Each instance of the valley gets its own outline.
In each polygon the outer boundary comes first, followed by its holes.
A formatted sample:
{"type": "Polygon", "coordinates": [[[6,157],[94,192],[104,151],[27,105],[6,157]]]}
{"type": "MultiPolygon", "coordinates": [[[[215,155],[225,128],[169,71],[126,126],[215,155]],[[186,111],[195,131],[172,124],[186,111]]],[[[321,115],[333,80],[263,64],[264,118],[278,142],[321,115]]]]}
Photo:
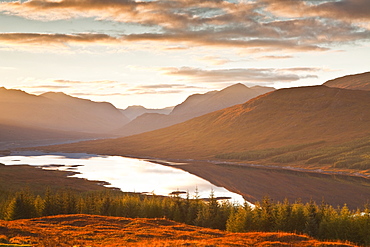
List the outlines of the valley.
{"type": "MultiPolygon", "coordinates": [[[[369,124],[370,95],[368,91],[329,87],[325,85],[274,90],[260,95],[245,102],[221,109],[200,114],[194,112],[192,117],[185,117],[192,106],[201,111],[200,105],[191,105],[206,102],[214,97],[218,102],[222,98],[216,96],[236,88],[236,91],[249,90],[238,84],[223,90],[193,97],[198,99],[189,104],[187,101],[173,108],[160,110],[156,112],[138,107],[130,108],[131,122],[114,130],[99,132],[93,131],[81,132],[78,125],[71,129],[43,127],[38,129],[33,125],[2,125],[3,145],[8,148],[2,151],[3,155],[9,155],[12,147],[9,143],[14,142],[20,153],[28,150],[46,152],[42,155],[50,155],[54,152],[59,153],[87,153],[86,157],[101,155],[107,162],[109,157],[128,157],[132,160],[140,159],[181,170],[208,181],[211,185],[224,188],[229,191],[240,195],[246,200],[258,206],[266,202],[267,197],[278,209],[282,202],[291,202],[293,207],[300,208],[309,221],[309,203],[317,202],[316,210],[322,210],[323,205],[331,205],[331,210],[337,209],[338,218],[346,209],[354,214],[358,210],[365,210],[370,197],[369,163],[370,133],[369,124]],[[130,130],[131,135],[121,131],[130,125],[135,127],[145,126],[138,132],[130,130]],[[58,145],[35,146],[44,143],[54,143],[58,145]],[[174,116],[183,111],[174,123],[174,116]],[[18,136],[24,132],[24,140],[18,136]],[[91,140],[81,141],[82,137],[91,140]]],[[[52,189],[70,188],[74,191],[111,191],[103,186],[111,183],[102,176],[94,177],[93,181],[89,181],[66,177],[77,173],[80,167],[66,172],[41,170],[26,166],[1,166],[2,174],[1,180],[5,182],[7,178],[12,177],[12,185],[0,187],[7,197],[11,196],[11,191],[18,190],[28,184],[37,195],[46,195],[42,190],[50,183],[55,183],[52,189]]],[[[229,210],[223,221],[223,225],[215,228],[232,230],[234,228],[226,223],[234,219],[233,213],[229,210]]],[[[191,224],[212,227],[211,221],[202,225],[199,210],[191,224]]],[[[64,163],[62,159],[54,161],[43,161],[47,164],[64,163]]],[[[173,191],[185,191],[181,186],[174,184],[173,191]]],[[[143,193],[141,203],[144,208],[148,200],[143,193]]],[[[1,206],[5,217],[10,204],[1,206]]],[[[80,213],[94,211],[81,208],[73,211],[80,213]]],[[[123,216],[117,210],[107,215],[123,216]]],[[[32,241],[46,241],[42,239],[34,240],[26,237],[25,243],[32,241]]],[[[235,205],[235,210],[242,210],[240,203],[235,205]]],[[[147,218],[147,208],[140,215],[147,218]]],[[[264,246],[264,243],[253,242],[253,245],[264,246]]],[[[143,243],[144,239],[138,239],[133,242],[143,243]]],[[[57,95],[65,99],[71,100],[65,95],[57,95]]],[[[115,114],[125,112],[112,109],[115,114]]],[[[136,180],[145,174],[136,174],[136,180]]],[[[320,230],[326,226],[320,221],[320,230]]],[[[234,229],[247,229],[243,225],[234,229]]],[[[307,228],[298,231],[308,233],[307,228]]],[[[11,240],[7,231],[7,243],[11,240]]],[[[200,242],[195,242],[195,246],[202,246],[200,242]]],[[[306,246],[302,243],[294,243],[298,246],[306,246]]],[[[359,74],[359,79],[368,77],[359,74]]],[[[112,164],[104,166],[109,170],[112,164]]],[[[118,166],[126,166],[124,161],[118,166]]],[[[24,94],[20,91],[11,93],[24,94]]],[[[77,241],[69,238],[68,242],[77,241]]],[[[113,197],[110,201],[118,200],[113,197]]]]}
{"type": "Polygon", "coordinates": [[[369,0],[55,0],[0,0],[0,247],[92,247],[151,246],[155,247],[190,246],[198,247],[271,246],[361,247],[370,246],[370,16],[369,0]]]}

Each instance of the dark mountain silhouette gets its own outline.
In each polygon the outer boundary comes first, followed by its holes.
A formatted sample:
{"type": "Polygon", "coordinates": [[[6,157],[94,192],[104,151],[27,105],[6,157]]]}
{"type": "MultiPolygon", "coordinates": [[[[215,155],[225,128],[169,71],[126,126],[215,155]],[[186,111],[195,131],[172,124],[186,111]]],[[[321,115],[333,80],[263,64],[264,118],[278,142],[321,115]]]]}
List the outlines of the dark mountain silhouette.
{"type": "Polygon", "coordinates": [[[182,103],[174,107],[173,111],[168,115],[153,113],[146,113],[138,117],[123,127],[118,133],[122,136],[127,136],[137,134],[162,128],[170,126],[208,113],[229,107],[238,104],[243,103],[251,99],[260,95],[274,90],[274,88],[268,87],[260,87],[258,86],[249,88],[243,84],[239,83],[228,87],[220,91],[213,91],[203,94],[195,94],[190,96],[182,103]]]}
{"type": "Polygon", "coordinates": [[[211,159],[220,154],[256,150],[266,150],[273,148],[280,148],[292,145],[315,144],[315,149],[352,141],[370,134],[370,92],[366,91],[331,88],[324,86],[305,87],[282,89],[260,96],[245,103],[204,115],[170,127],[137,135],[109,140],[92,141],[52,147],[51,149],[62,151],[74,151],[107,154],[158,157],[160,158],[211,159]]]}
{"type": "Polygon", "coordinates": [[[350,75],[330,80],[323,84],[324,85],[330,87],[342,88],[346,89],[363,90],[370,91],[370,72],[366,72],[366,73],[357,74],[353,75],[350,75]]]}
{"type": "Polygon", "coordinates": [[[140,105],[132,105],[134,106],[130,106],[123,110],[122,109],[120,110],[124,115],[130,119],[130,121],[136,118],[137,117],[142,115],[146,113],[152,113],[163,114],[168,115],[173,109],[173,107],[168,107],[160,109],[149,109],[144,107],[140,105]]]}
{"type": "Polygon", "coordinates": [[[56,93],[50,92],[38,96],[30,94],[20,90],[7,89],[3,87],[0,90],[0,136],[2,141],[6,141],[16,140],[18,141],[67,138],[78,139],[95,137],[110,136],[109,132],[122,126],[129,121],[123,114],[110,103],[102,102],[95,102],[88,100],[72,97],[63,93],[56,93]]]}

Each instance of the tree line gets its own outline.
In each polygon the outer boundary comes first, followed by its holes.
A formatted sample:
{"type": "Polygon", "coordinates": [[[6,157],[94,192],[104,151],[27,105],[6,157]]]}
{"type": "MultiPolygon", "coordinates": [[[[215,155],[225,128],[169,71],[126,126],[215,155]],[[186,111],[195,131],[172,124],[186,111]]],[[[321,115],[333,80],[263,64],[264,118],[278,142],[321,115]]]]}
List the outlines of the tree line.
{"type": "Polygon", "coordinates": [[[79,193],[68,190],[53,191],[47,188],[43,195],[35,195],[27,190],[0,196],[0,218],[4,220],[13,220],[64,214],[87,214],[136,218],[140,217],[147,218],[165,218],[188,224],[236,232],[244,232],[259,231],[263,232],[274,231],[280,231],[306,234],[315,238],[325,240],[347,240],[360,245],[370,246],[370,209],[368,204],[361,209],[351,211],[346,205],[336,208],[324,203],[318,204],[314,202],[304,203],[297,201],[291,204],[287,199],[283,202],[275,202],[267,197],[253,206],[246,203],[242,205],[226,201],[217,201],[211,192],[209,200],[205,201],[196,197],[192,198],[188,195],[185,199],[178,196],[171,197],[153,196],[147,196],[135,194],[130,194],[114,191],[79,193]]]}

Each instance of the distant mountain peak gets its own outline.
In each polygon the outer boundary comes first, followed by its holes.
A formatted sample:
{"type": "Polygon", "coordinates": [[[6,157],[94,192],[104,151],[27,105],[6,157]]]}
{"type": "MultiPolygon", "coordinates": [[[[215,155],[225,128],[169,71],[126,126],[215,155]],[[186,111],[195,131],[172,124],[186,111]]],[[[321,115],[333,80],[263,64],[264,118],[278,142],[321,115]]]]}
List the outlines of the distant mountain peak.
{"type": "Polygon", "coordinates": [[[128,106],[125,110],[130,109],[148,109],[144,107],[145,106],[139,105],[130,105],[132,106],[128,106]]]}
{"type": "Polygon", "coordinates": [[[72,96],[64,93],[62,92],[47,92],[40,95],[40,96],[48,98],[76,98],[72,96]]]}
{"type": "Polygon", "coordinates": [[[231,88],[249,88],[244,84],[240,83],[236,83],[236,84],[231,85],[223,89],[223,90],[231,88]]]}
{"type": "Polygon", "coordinates": [[[48,92],[42,94],[40,94],[44,96],[47,95],[58,95],[69,96],[71,95],[68,95],[63,92],[50,92],[52,91],[48,92]]]}

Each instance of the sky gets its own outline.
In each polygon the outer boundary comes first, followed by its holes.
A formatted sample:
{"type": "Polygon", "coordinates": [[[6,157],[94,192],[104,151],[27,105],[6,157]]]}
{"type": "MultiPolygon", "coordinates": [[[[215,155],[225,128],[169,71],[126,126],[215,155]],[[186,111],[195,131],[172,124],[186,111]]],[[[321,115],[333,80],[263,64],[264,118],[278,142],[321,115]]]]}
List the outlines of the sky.
{"type": "Polygon", "coordinates": [[[136,0],[30,0],[26,1],[0,0],[0,85],[9,89],[20,89],[33,94],[40,94],[50,91],[62,92],[77,97],[100,101],[107,101],[122,109],[132,105],[142,105],[148,108],[161,108],[179,104],[191,94],[219,90],[235,83],[242,83],[248,86],[271,86],[277,88],[317,85],[338,77],[370,71],[370,0],[364,0],[136,0]]]}

